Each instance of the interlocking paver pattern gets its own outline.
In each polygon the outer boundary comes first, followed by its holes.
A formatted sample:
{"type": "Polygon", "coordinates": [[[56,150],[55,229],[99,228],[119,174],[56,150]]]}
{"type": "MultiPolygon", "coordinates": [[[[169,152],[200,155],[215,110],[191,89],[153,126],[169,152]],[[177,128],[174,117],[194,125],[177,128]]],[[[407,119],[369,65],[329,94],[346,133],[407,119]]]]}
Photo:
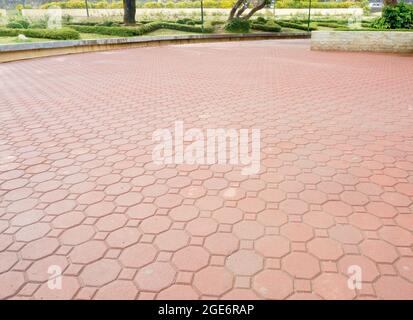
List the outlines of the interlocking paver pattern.
{"type": "Polygon", "coordinates": [[[232,299],[300,299],[413,298],[413,61],[411,56],[362,53],[310,52],[307,40],[283,40],[154,47],[46,58],[0,65],[0,298],[33,299],[61,298],[66,299],[188,299],[209,298],[232,299]],[[172,128],[176,120],[183,120],[185,128],[261,128],[261,170],[254,176],[242,176],[237,165],[157,165],[152,162],[152,133],[158,128],[172,128]],[[50,290],[47,284],[49,265],[61,266],[63,274],[61,290],[50,290]],[[349,289],[347,271],[352,264],[362,268],[362,289],[349,289]]]}

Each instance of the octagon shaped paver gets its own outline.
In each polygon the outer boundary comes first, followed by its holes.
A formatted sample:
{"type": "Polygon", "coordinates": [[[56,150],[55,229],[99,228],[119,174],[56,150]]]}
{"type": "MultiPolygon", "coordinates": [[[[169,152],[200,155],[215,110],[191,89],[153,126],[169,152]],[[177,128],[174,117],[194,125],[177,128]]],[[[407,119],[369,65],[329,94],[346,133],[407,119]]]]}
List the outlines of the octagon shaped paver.
{"type": "MultiPolygon", "coordinates": [[[[309,50],[310,41],[305,39],[207,43],[114,50],[12,62],[0,66],[0,117],[2,121],[0,151],[0,298],[15,299],[309,299],[397,298],[413,299],[412,253],[413,207],[412,89],[408,80],[413,79],[412,58],[396,54],[346,53],[309,50]],[[151,155],[157,144],[152,138],[156,129],[169,129],[172,136],[177,121],[182,121],[185,131],[198,127],[205,136],[209,128],[260,130],[259,170],[254,175],[243,175],[244,163],[177,163],[157,164],[151,155]],[[63,290],[50,290],[47,284],[48,266],[55,264],[63,269],[63,290]],[[348,286],[348,268],[355,265],[361,266],[363,286],[357,293],[348,286]]],[[[185,137],[185,148],[191,144],[185,137]]]]}
{"type": "Polygon", "coordinates": [[[232,288],[233,275],[222,267],[210,266],[206,268],[195,274],[193,282],[194,286],[202,293],[206,295],[217,296],[221,295],[227,291],[232,288]]]}

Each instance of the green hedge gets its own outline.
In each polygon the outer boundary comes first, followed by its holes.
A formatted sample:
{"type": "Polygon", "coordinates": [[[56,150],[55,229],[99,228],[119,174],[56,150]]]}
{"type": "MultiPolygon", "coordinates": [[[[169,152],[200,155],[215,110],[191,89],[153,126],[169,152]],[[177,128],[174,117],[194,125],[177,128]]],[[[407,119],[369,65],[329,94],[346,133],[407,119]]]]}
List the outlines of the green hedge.
{"type": "MultiPolygon", "coordinates": [[[[307,25],[306,25],[295,23],[283,21],[277,21],[277,25],[278,24],[283,27],[293,28],[295,29],[307,31],[308,30],[307,25]]],[[[310,31],[314,31],[318,29],[317,28],[313,26],[310,25],[310,31]]]]}
{"type": "Polygon", "coordinates": [[[260,24],[256,23],[252,23],[251,26],[252,29],[264,31],[271,32],[280,32],[281,30],[281,26],[277,25],[278,24],[268,25],[260,24]]]}
{"type": "MultiPolygon", "coordinates": [[[[192,25],[186,25],[174,23],[166,22],[160,22],[160,23],[164,29],[170,29],[182,31],[191,32],[201,33],[202,31],[202,27],[197,25],[198,26],[192,25]]],[[[206,33],[210,33],[214,31],[212,27],[208,25],[204,25],[203,31],[206,33]]],[[[148,26],[146,24],[144,27],[148,26]]]]}
{"type": "Polygon", "coordinates": [[[129,37],[133,36],[142,35],[135,29],[137,28],[115,27],[96,26],[76,25],[69,25],[71,29],[72,28],[82,33],[91,33],[98,34],[115,36],[124,37],[129,37]]]}
{"type": "Polygon", "coordinates": [[[57,29],[56,30],[52,29],[20,29],[0,28],[0,36],[18,36],[20,33],[28,37],[35,38],[42,38],[60,40],[66,40],[79,39],[80,37],[79,33],[75,30],[67,28],[57,29]]]}
{"type": "MultiPolygon", "coordinates": [[[[165,22],[153,22],[137,27],[116,27],[94,26],[74,25],[70,25],[70,27],[82,33],[92,33],[124,37],[139,36],[160,29],[170,29],[189,32],[194,32],[201,33],[202,31],[201,26],[179,24],[175,23],[165,22]]],[[[213,32],[213,27],[204,27],[204,32],[213,32]]]]}
{"type": "Polygon", "coordinates": [[[229,32],[238,33],[249,33],[251,25],[250,26],[250,21],[239,18],[234,18],[230,20],[225,24],[225,30],[229,32]]]}
{"type": "Polygon", "coordinates": [[[317,22],[316,21],[316,25],[319,26],[333,28],[341,28],[346,27],[345,25],[336,23],[317,22]]]}

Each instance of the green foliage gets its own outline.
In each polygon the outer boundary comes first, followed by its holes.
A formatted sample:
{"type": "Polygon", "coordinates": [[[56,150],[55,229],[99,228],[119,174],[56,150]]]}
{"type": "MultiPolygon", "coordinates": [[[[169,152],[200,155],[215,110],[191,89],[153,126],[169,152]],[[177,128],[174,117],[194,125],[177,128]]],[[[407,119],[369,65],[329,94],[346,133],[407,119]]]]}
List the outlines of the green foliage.
{"type": "Polygon", "coordinates": [[[269,32],[280,32],[281,30],[281,26],[273,22],[269,23],[268,22],[265,24],[252,23],[251,26],[252,29],[257,30],[269,32]]]}
{"type": "MultiPolygon", "coordinates": [[[[178,1],[176,2],[172,1],[160,2],[154,1],[150,1],[143,4],[137,3],[137,7],[150,8],[200,8],[200,1],[178,1]]],[[[81,0],[71,0],[67,1],[58,1],[50,2],[46,3],[41,6],[42,9],[46,9],[52,6],[58,6],[64,9],[81,9],[85,8],[85,2],[81,0]]],[[[110,2],[106,0],[102,0],[97,2],[89,2],[89,8],[100,9],[108,9],[123,8],[123,1],[116,1],[110,2]]],[[[203,4],[205,8],[231,8],[236,0],[204,0],[203,4]]]]}
{"type": "MultiPolygon", "coordinates": [[[[201,33],[202,31],[202,27],[197,25],[198,26],[192,25],[186,25],[174,23],[164,22],[159,22],[164,29],[170,29],[188,32],[192,32],[201,33]]],[[[212,26],[205,25],[203,30],[205,33],[209,33],[213,32],[213,30],[212,26]]]]}
{"type": "Polygon", "coordinates": [[[48,25],[47,21],[45,20],[38,20],[40,21],[35,21],[30,24],[29,28],[34,29],[46,29],[48,25]]]}
{"type": "Polygon", "coordinates": [[[184,19],[180,19],[176,20],[176,23],[181,24],[194,25],[198,23],[198,24],[202,22],[198,21],[196,21],[192,19],[188,18],[182,18],[184,19]]]}
{"type": "Polygon", "coordinates": [[[331,22],[316,22],[316,25],[319,26],[333,28],[340,28],[345,27],[345,25],[337,23],[331,22]]]}
{"type": "Polygon", "coordinates": [[[265,24],[267,23],[267,19],[263,18],[265,17],[260,16],[256,18],[254,23],[259,24],[265,24]]]}
{"type": "Polygon", "coordinates": [[[135,29],[137,28],[115,27],[111,27],[92,25],[94,26],[80,25],[70,25],[70,27],[79,32],[84,33],[91,33],[107,35],[123,37],[128,37],[140,35],[135,29]]]}
{"type": "Polygon", "coordinates": [[[371,12],[370,3],[368,0],[361,0],[360,5],[363,10],[363,14],[367,16],[370,15],[371,12]]]}
{"type": "MultiPolygon", "coordinates": [[[[324,2],[312,1],[312,8],[348,8],[358,6],[358,7],[362,7],[362,6],[361,2],[346,1],[344,2],[337,2],[333,1],[329,2],[324,2]]],[[[276,3],[276,8],[308,8],[309,6],[309,1],[293,0],[277,0],[276,3]]]]}
{"type": "Polygon", "coordinates": [[[384,6],[382,13],[382,17],[379,18],[372,22],[371,27],[379,29],[408,29],[413,28],[413,6],[409,4],[403,3],[405,2],[401,2],[396,5],[392,6],[384,6]]]}
{"type": "Polygon", "coordinates": [[[26,29],[28,28],[30,24],[29,21],[24,18],[20,15],[19,15],[12,19],[11,19],[7,25],[8,28],[19,28],[26,29]],[[22,27],[17,27],[20,26],[22,27]]]}
{"type": "MultiPolygon", "coordinates": [[[[177,2],[169,0],[164,2],[150,1],[143,4],[137,2],[137,7],[150,8],[200,8],[200,0],[192,1],[177,1],[177,2]]],[[[366,10],[369,8],[366,0],[338,2],[334,1],[324,2],[319,2],[312,0],[312,8],[347,8],[357,6],[361,7],[366,10]]],[[[46,9],[52,6],[58,6],[64,9],[85,9],[85,0],[68,0],[66,1],[57,1],[45,3],[41,7],[42,9],[46,9]]],[[[309,2],[308,0],[276,0],[276,8],[308,8],[309,2]]],[[[89,2],[89,8],[100,9],[108,9],[123,8],[123,1],[115,1],[102,0],[95,2],[89,2]]],[[[204,8],[231,8],[234,4],[236,0],[204,0],[203,2],[204,8]]]]}
{"type": "Polygon", "coordinates": [[[24,29],[23,24],[22,26],[19,22],[15,21],[9,21],[11,22],[7,23],[6,27],[8,28],[17,29],[24,29]]]}
{"type": "Polygon", "coordinates": [[[158,2],[147,2],[142,6],[145,8],[162,8],[162,4],[158,2]]]}
{"type": "MultiPolygon", "coordinates": [[[[306,24],[302,24],[290,22],[282,21],[277,21],[278,24],[283,27],[286,27],[300,30],[307,31],[308,29],[306,24]]],[[[318,30],[317,29],[317,28],[313,26],[310,25],[310,31],[318,30]]]]}
{"type": "Polygon", "coordinates": [[[222,25],[226,23],[226,21],[218,20],[211,20],[213,21],[209,21],[211,26],[222,25]]]}
{"type": "Polygon", "coordinates": [[[35,20],[30,23],[29,28],[34,29],[46,29],[48,26],[49,17],[47,16],[44,17],[36,20],[35,20]]]}
{"type": "MultiPolygon", "coordinates": [[[[102,26],[70,25],[70,27],[82,33],[91,33],[124,37],[139,36],[160,29],[169,29],[183,31],[188,32],[192,32],[201,33],[202,31],[201,26],[190,25],[167,22],[150,22],[138,27],[110,27],[102,26]]],[[[212,27],[204,26],[204,32],[214,32],[212,27]]]]}
{"type": "Polygon", "coordinates": [[[235,18],[228,21],[225,26],[225,30],[229,32],[240,33],[248,33],[250,30],[250,22],[247,20],[239,18],[235,18]]]}
{"type": "Polygon", "coordinates": [[[64,40],[79,39],[80,37],[79,33],[72,29],[67,28],[57,29],[18,29],[4,28],[0,28],[0,36],[17,36],[21,33],[27,37],[36,38],[43,38],[60,40],[64,40]]]}
{"type": "Polygon", "coordinates": [[[62,15],[62,23],[66,24],[70,24],[73,20],[73,16],[72,16],[68,14],[64,14],[66,15],[62,15]]]}
{"type": "MultiPolygon", "coordinates": [[[[39,7],[42,9],[47,9],[51,7],[59,7],[63,9],[82,9],[86,8],[85,1],[81,0],[71,0],[67,1],[59,1],[49,2],[44,4],[39,7]]],[[[90,2],[89,0],[88,4],[89,8],[98,9],[119,9],[123,8],[123,2],[121,1],[116,1],[110,2],[106,0],[103,0],[95,2],[90,2]]]]}
{"type": "Polygon", "coordinates": [[[110,20],[106,20],[100,23],[95,24],[99,26],[113,27],[120,26],[120,24],[116,22],[110,20]]]}

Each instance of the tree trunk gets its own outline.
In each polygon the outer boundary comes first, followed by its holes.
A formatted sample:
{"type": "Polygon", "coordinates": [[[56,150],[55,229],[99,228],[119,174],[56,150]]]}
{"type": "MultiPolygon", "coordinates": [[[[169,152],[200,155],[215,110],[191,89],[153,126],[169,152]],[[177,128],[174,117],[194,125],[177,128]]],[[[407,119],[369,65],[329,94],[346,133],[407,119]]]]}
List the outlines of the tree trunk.
{"type": "Polygon", "coordinates": [[[247,15],[242,18],[246,20],[247,20],[256,12],[262,9],[266,6],[266,1],[263,1],[260,5],[256,6],[250,10],[250,11],[247,15]]]}
{"type": "MultiPolygon", "coordinates": [[[[249,14],[242,15],[247,9],[251,1],[245,2],[245,0],[238,0],[233,6],[230,12],[228,19],[229,20],[236,18],[240,18],[246,20],[248,20],[253,14],[262,9],[267,5],[268,1],[269,0],[263,0],[258,4],[256,4],[253,8],[252,7],[248,13],[249,14]]],[[[387,0],[390,1],[398,1],[396,0],[387,0]]]]}
{"type": "Polygon", "coordinates": [[[136,23],[135,17],[136,13],[136,1],[134,0],[123,0],[124,12],[124,24],[127,25],[135,25],[136,23]]]}
{"type": "Polygon", "coordinates": [[[233,19],[238,8],[240,7],[244,0],[238,0],[233,6],[230,12],[228,20],[229,20],[233,19]]]}
{"type": "Polygon", "coordinates": [[[241,17],[242,13],[248,8],[247,6],[243,6],[242,8],[238,10],[237,15],[238,18],[241,17]]]}
{"type": "Polygon", "coordinates": [[[397,0],[384,0],[383,2],[384,6],[392,6],[397,5],[398,1],[397,3],[397,0]]]}

